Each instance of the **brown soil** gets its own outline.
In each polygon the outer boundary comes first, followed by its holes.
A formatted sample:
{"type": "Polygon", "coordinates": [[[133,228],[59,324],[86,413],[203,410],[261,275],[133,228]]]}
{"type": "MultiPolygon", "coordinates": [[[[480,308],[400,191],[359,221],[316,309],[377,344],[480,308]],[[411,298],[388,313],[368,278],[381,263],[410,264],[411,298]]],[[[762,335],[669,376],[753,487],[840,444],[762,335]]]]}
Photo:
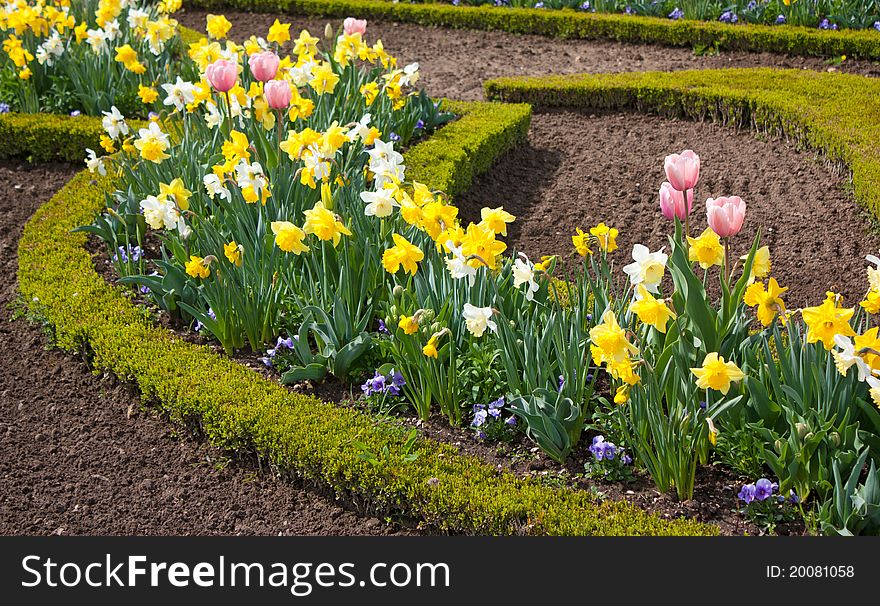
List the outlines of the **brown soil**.
{"type": "Polygon", "coordinates": [[[632,244],[641,243],[655,250],[666,244],[671,225],[659,212],[658,187],[665,179],[662,163],[666,154],[691,147],[701,156],[701,180],[697,187],[691,229],[696,236],[706,227],[704,199],[721,195],[740,195],[747,203],[746,219],[741,235],[733,239],[734,253],[745,254],[758,228],[771,251],[774,278],[792,289],[785,296],[790,308],[820,303],[829,288],[842,293],[850,306],[859,302],[867,289],[865,255],[880,250],[880,239],[868,216],[847,191],[847,180],[808,152],[797,151],[793,145],[714,124],[662,119],[658,117],[625,113],[590,115],[562,111],[534,114],[527,144],[505,155],[493,170],[478,178],[471,190],[457,199],[465,220],[478,220],[480,207],[502,205],[519,218],[508,231],[507,245],[534,257],[546,254],[571,254],[571,236],[577,226],[585,230],[601,221],[620,228],[619,249],[614,255],[619,267],[631,261],[632,244]]]}
{"type": "Polygon", "coordinates": [[[47,348],[47,340],[38,328],[22,319],[13,319],[8,307],[16,295],[17,242],[23,225],[35,209],[70,178],[76,169],[62,165],[31,166],[5,162],[0,165],[0,349],[7,354],[0,373],[0,534],[227,535],[231,534],[380,535],[402,532],[376,519],[348,511],[332,498],[304,488],[246,461],[236,461],[204,443],[181,437],[168,423],[141,407],[138,395],[109,376],[94,375],[82,360],[47,348]]]}
{"type": "MultiPolygon", "coordinates": [[[[370,21],[367,30],[367,40],[382,39],[386,49],[399,59],[401,65],[418,61],[422,76],[419,84],[430,94],[460,100],[479,100],[483,98],[482,81],[496,77],[556,74],[698,69],[733,67],[772,67],[823,70],[831,69],[874,76],[880,74],[880,68],[872,62],[847,60],[839,67],[830,67],[823,59],[785,56],[766,53],[725,52],[710,56],[696,56],[691,49],[626,44],[603,41],[561,40],[540,36],[469,30],[459,30],[390,22],[370,21]]],[[[265,37],[269,27],[276,18],[293,24],[292,35],[305,28],[320,38],[327,22],[338,28],[341,19],[311,18],[289,15],[222,11],[233,24],[230,35],[238,41],[253,35],[265,37]]],[[[187,9],[176,17],[185,26],[204,33],[207,12],[222,12],[187,9]]]]}

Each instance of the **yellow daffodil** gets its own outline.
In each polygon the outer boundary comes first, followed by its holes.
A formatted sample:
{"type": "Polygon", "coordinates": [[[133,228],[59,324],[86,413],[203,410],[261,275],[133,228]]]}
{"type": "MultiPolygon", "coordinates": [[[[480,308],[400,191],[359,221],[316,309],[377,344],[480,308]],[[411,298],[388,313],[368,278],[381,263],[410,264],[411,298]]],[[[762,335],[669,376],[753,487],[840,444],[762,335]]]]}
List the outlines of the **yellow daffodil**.
{"type": "Polygon", "coordinates": [[[701,367],[690,369],[697,379],[697,387],[705,390],[712,389],[720,392],[725,395],[729,392],[731,384],[740,381],[746,376],[733,361],[726,361],[715,352],[706,355],[701,367]]]}
{"type": "Polygon", "coordinates": [[[250,160],[250,151],[249,153],[250,142],[245,134],[236,130],[232,130],[230,134],[230,139],[225,141],[221,148],[221,152],[227,161],[234,164],[241,159],[250,160]]]}
{"type": "Polygon", "coordinates": [[[745,304],[751,307],[756,307],[756,313],[759,320],[763,326],[769,326],[773,321],[777,314],[784,319],[785,315],[785,304],[781,297],[789,289],[780,287],[775,279],[771,277],[766,288],[763,282],[754,282],[747,288],[743,298],[745,304]]]}
{"type": "Polygon", "coordinates": [[[635,371],[635,365],[632,359],[626,357],[618,361],[606,361],[606,369],[613,378],[622,381],[628,385],[632,386],[640,382],[640,377],[635,371]]]}
{"type": "Polygon", "coordinates": [[[240,266],[242,262],[242,246],[234,241],[224,244],[224,255],[230,263],[236,266],[240,266]]]}
{"type": "Polygon", "coordinates": [[[152,104],[157,100],[158,96],[158,92],[153,88],[141,85],[138,88],[138,95],[141,100],[144,104],[152,104]]]}
{"type": "Polygon", "coordinates": [[[724,258],[724,248],[720,241],[719,236],[709,228],[706,228],[699,237],[695,238],[688,236],[687,238],[689,245],[688,252],[690,262],[695,262],[699,263],[700,267],[705,270],[714,265],[723,266],[724,258]]]}
{"type": "Polygon", "coordinates": [[[103,133],[100,138],[100,144],[103,149],[108,153],[113,153],[116,151],[114,141],[110,137],[103,133]]]}
{"type": "Polygon", "coordinates": [[[590,234],[596,238],[599,248],[608,253],[612,252],[617,249],[616,239],[619,233],[617,229],[606,225],[604,222],[600,222],[598,225],[590,229],[590,234]]]}
{"type": "Polygon", "coordinates": [[[455,225],[458,213],[458,208],[454,206],[444,204],[438,201],[432,201],[423,206],[420,213],[421,217],[420,227],[431,236],[432,239],[437,240],[440,234],[447,229],[455,225]]]}
{"type": "Polygon", "coordinates": [[[226,37],[232,25],[224,15],[220,15],[208,14],[206,18],[206,30],[210,37],[214,39],[222,39],[226,37]]]}
{"type": "Polygon", "coordinates": [[[293,50],[296,55],[301,56],[307,56],[311,57],[317,54],[317,44],[320,40],[318,38],[311,35],[308,30],[303,29],[300,33],[294,44],[293,50]]]}
{"type": "Polygon", "coordinates": [[[291,252],[297,255],[310,250],[303,242],[306,235],[304,231],[292,223],[287,221],[273,221],[270,226],[272,231],[275,236],[275,243],[283,252],[291,252]]]}
{"type": "Polygon", "coordinates": [[[350,236],[353,234],[342,223],[333,212],[327,209],[322,202],[317,202],[312,209],[305,211],[306,220],[302,230],[307,234],[313,234],[323,241],[333,241],[333,245],[337,247],[342,235],[350,236]]]}
{"type": "Polygon", "coordinates": [[[368,82],[360,87],[359,92],[364,96],[366,104],[368,107],[372,105],[378,95],[379,91],[378,83],[374,82],[368,82]]]}
{"type": "Polygon", "coordinates": [[[637,288],[639,298],[631,304],[629,308],[631,312],[636,314],[640,321],[655,328],[662,333],[666,333],[668,321],[677,317],[667,306],[663,300],[654,298],[643,284],[639,284],[637,288]]]}
{"type": "Polygon", "coordinates": [[[497,258],[507,247],[505,243],[496,240],[494,231],[485,225],[470,223],[462,239],[462,253],[468,260],[468,265],[478,268],[482,263],[494,270],[497,266],[497,258]]]}
{"type": "Polygon", "coordinates": [[[412,316],[401,316],[397,326],[406,333],[404,334],[410,335],[414,334],[418,331],[419,327],[417,317],[415,314],[412,316]]]}
{"type": "Polygon", "coordinates": [[[339,81],[339,76],[334,72],[330,63],[326,62],[322,62],[312,70],[312,78],[308,83],[318,95],[328,94],[332,94],[339,81]]]}
{"type": "Polygon", "coordinates": [[[210,273],[209,262],[198,256],[191,256],[189,261],[185,263],[185,270],[188,275],[194,278],[200,278],[204,279],[209,277],[210,273]]]}
{"type": "Polygon", "coordinates": [[[576,234],[571,237],[572,243],[576,250],[577,254],[583,257],[594,254],[589,246],[589,234],[583,232],[580,228],[576,228],[576,234]]]}
{"type": "Polygon", "coordinates": [[[269,42],[273,42],[279,45],[282,45],[291,40],[290,31],[291,24],[289,23],[281,24],[277,18],[270,27],[266,40],[269,42]]]}
{"type": "Polygon", "coordinates": [[[189,209],[189,199],[192,194],[184,185],[183,181],[179,178],[175,178],[168,184],[160,183],[160,193],[159,197],[169,197],[173,199],[180,210],[185,211],[189,209]]]}
{"type": "Polygon", "coordinates": [[[626,361],[630,356],[638,354],[638,349],[627,339],[626,332],[618,323],[614,311],[608,310],[603,314],[601,323],[590,329],[591,351],[593,359],[599,363],[626,361]]]}
{"type": "Polygon", "coordinates": [[[402,267],[404,271],[414,275],[418,267],[418,262],[422,261],[424,257],[424,252],[418,247],[412,244],[405,238],[399,234],[395,233],[392,235],[395,245],[383,252],[382,261],[383,266],[388,273],[394,274],[402,267]]]}
{"type": "Polygon", "coordinates": [[[515,220],[515,216],[505,211],[502,206],[494,209],[486,208],[481,208],[481,220],[485,224],[497,234],[507,237],[507,224],[511,223],[515,220]]]}
{"type": "Polygon", "coordinates": [[[880,313],[880,291],[873,289],[871,289],[867,294],[864,301],[860,302],[860,306],[869,314],[876,314],[880,313]]]}
{"type": "MultiPolygon", "coordinates": [[[[758,248],[754,257],[748,283],[751,284],[757,279],[762,279],[766,277],[770,274],[772,266],[770,255],[769,247],[763,246],[758,248]]],[[[748,255],[744,255],[739,259],[744,262],[748,259],[748,255]]]]}
{"type": "Polygon", "coordinates": [[[629,399],[629,394],[631,386],[627,384],[624,384],[619,386],[616,390],[615,395],[613,400],[615,404],[622,405],[626,403],[629,399]]]}
{"type": "Polygon", "coordinates": [[[829,291],[824,302],[818,306],[803,309],[801,313],[804,321],[808,325],[807,343],[814,343],[821,341],[826,350],[831,350],[834,345],[834,337],[839,334],[846,336],[856,336],[849,322],[854,312],[853,308],[846,309],[837,306],[839,294],[829,291]]]}
{"type": "Polygon", "coordinates": [[[879,328],[875,327],[862,334],[854,337],[854,347],[855,353],[863,358],[868,367],[875,371],[880,371],[880,338],[878,338],[879,328]]]}
{"type": "Polygon", "coordinates": [[[422,349],[423,354],[427,357],[438,358],[438,347],[440,338],[446,333],[445,329],[444,331],[439,332],[432,335],[426,345],[422,349]]]}

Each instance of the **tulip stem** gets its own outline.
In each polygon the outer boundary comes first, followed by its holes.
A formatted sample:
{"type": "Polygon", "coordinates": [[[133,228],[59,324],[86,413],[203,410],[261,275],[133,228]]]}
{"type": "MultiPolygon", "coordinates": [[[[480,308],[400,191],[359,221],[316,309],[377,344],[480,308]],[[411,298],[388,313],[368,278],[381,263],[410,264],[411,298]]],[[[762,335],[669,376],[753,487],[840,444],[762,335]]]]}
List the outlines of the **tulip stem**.
{"type": "Polygon", "coordinates": [[[731,269],[730,258],[730,237],[724,239],[725,258],[724,260],[725,276],[725,280],[729,286],[731,269]]]}
{"type": "Polygon", "coordinates": [[[225,97],[227,106],[227,137],[231,138],[232,126],[232,109],[230,96],[228,89],[225,93],[225,97]]]}
{"type": "Polygon", "coordinates": [[[282,152],[281,148],[282,136],[282,119],[283,113],[281,109],[276,110],[277,120],[277,142],[278,162],[280,166],[282,152]]]}

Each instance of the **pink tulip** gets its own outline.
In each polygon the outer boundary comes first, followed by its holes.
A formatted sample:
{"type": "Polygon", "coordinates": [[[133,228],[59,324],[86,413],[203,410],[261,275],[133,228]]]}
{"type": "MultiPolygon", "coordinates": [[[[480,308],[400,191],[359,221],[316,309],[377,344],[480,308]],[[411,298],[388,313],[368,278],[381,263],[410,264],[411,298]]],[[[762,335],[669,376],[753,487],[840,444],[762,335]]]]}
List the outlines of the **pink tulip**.
{"type": "Polygon", "coordinates": [[[285,80],[271,80],[264,85],[264,95],[269,106],[273,109],[284,109],[290,106],[292,95],[290,84],[285,80]]]}
{"type": "Polygon", "coordinates": [[[278,55],[273,52],[267,51],[253,54],[249,58],[249,66],[254,77],[259,81],[266,82],[275,78],[280,64],[280,59],[278,55]]]}
{"type": "Polygon", "coordinates": [[[673,154],[669,155],[665,158],[664,167],[668,182],[678,191],[685,191],[694,188],[699,179],[700,165],[700,157],[691,150],[686,150],[679,154],[673,154]]]}
{"type": "Polygon", "coordinates": [[[357,33],[364,35],[367,25],[367,21],[350,17],[344,20],[343,25],[343,30],[346,35],[351,35],[357,33]]]}
{"type": "Polygon", "coordinates": [[[706,203],[708,224],[717,235],[723,238],[728,238],[736,235],[741,230],[746,210],[746,203],[738,196],[709,198],[706,203]]]}
{"type": "Polygon", "coordinates": [[[670,183],[664,182],[661,186],[659,191],[661,212],[666,219],[671,220],[677,218],[682,222],[686,220],[692,209],[693,201],[693,190],[687,191],[687,203],[685,206],[684,197],[684,193],[675,189],[670,183]]]}
{"type": "Polygon", "coordinates": [[[209,65],[206,70],[206,78],[214,89],[219,92],[225,93],[232,89],[236,84],[238,73],[238,68],[237,64],[231,61],[220,59],[209,65]]]}

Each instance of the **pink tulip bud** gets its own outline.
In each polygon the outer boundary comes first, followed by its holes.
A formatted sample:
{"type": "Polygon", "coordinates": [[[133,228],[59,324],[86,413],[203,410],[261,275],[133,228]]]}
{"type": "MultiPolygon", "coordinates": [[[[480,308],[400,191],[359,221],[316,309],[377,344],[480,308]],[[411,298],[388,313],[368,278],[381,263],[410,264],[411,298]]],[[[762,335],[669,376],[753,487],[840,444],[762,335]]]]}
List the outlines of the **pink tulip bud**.
{"type": "Polygon", "coordinates": [[[292,95],[290,84],[285,80],[271,80],[264,85],[264,95],[269,106],[273,109],[284,109],[290,106],[292,95]]]}
{"type": "Polygon", "coordinates": [[[364,35],[367,25],[367,21],[350,17],[344,20],[343,25],[343,30],[346,35],[351,35],[357,33],[364,35]]]}
{"type": "Polygon", "coordinates": [[[275,78],[280,64],[280,59],[278,55],[273,52],[267,51],[253,54],[249,58],[249,66],[254,77],[259,81],[266,82],[275,78]]]}
{"type": "Polygon", "coordinates": [[[746,203],[738,196],[710,198],[706,201],[707,210],[707,221],[712,230],[720,237],[727,238],[734,236],[741,230],[746,210],[746,203]]]}
{"type": "Polygon", "coordinates": [[[686,206],[684,200],[685,200],[684,193],[675,189],[669,182],[663,182],[659,191],[661,212],[666,219],[671,220],[677,217],[680,221],[684,221],[691,212],[693,203],[693,190],[687,191],[687,202],[686,206]]]}
{"type": "Polygon", "coordinates": [[[664,167],[668,182],[678,191],[685,191],[694,188],[699,179],[700,165],[700,157],[691,150],[686,150],[679,154],[673,154],[669,155],[665,158],[664,167]]]}
{"type": "Polygon", "coordinates": [[[214,89],[219,92],[225,93],[232,89],[236,84],[238,73],[238,68],[237,64],[231,61],[220,59],[209,65],[206,70],[206,78],[214,89]]]}

